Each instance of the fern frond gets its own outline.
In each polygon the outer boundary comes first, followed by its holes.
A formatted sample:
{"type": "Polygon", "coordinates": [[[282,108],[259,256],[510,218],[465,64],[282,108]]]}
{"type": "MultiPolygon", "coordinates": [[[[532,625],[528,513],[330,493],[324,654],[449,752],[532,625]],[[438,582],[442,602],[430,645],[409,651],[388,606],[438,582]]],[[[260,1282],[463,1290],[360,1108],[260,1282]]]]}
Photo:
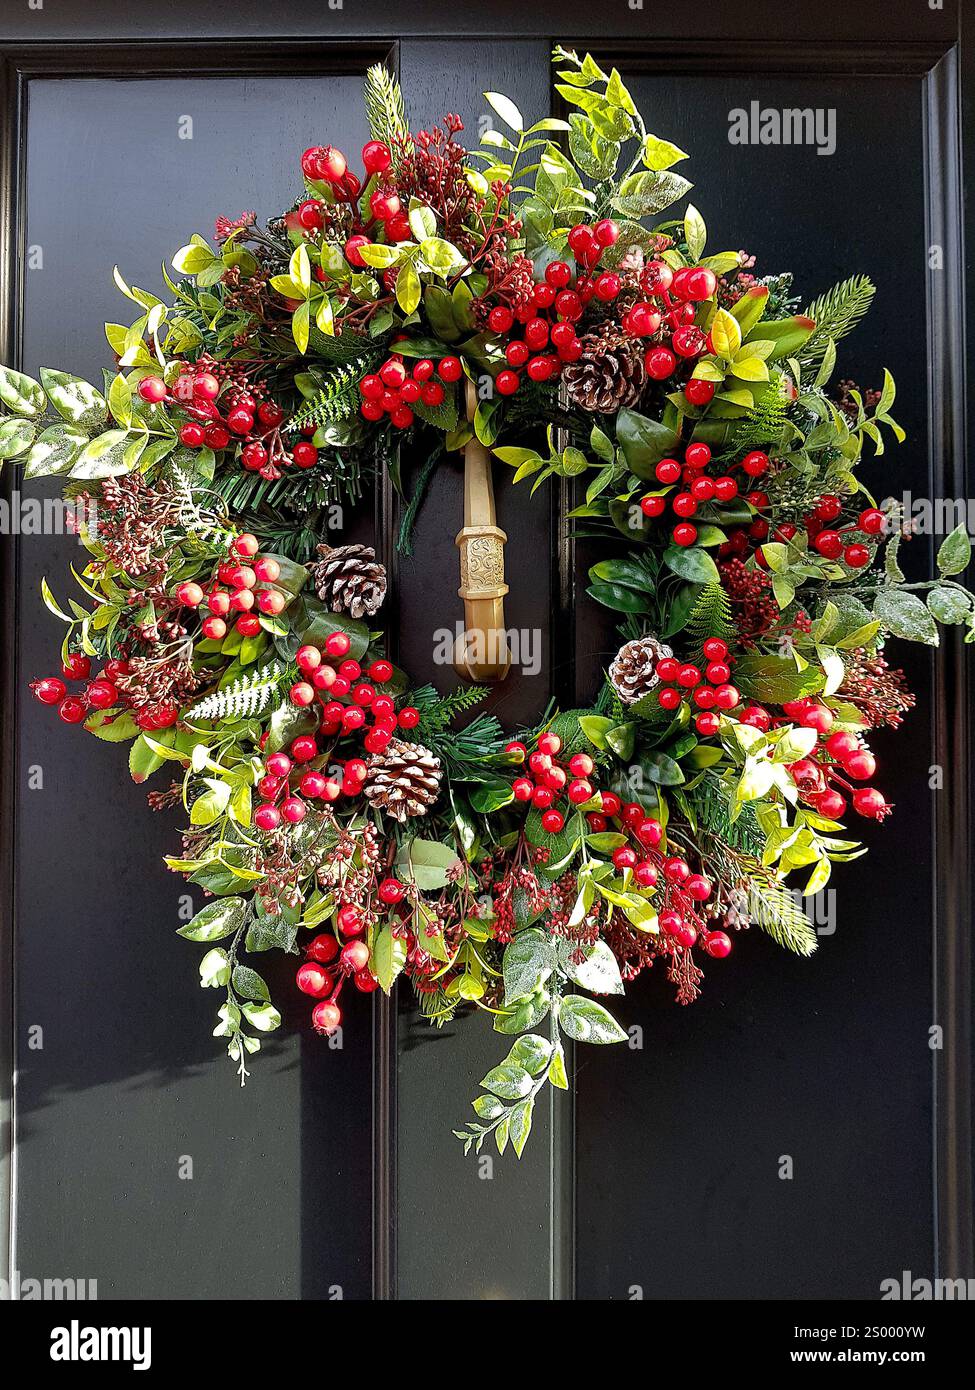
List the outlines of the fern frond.
{"type": "Polygon", "coordinates": [[[398,142],[408,137],[409,133],[402,90],[397,80],[382,63],[371,66],[367,71],[364,88],[364,99],[372,139],[388,144],[393,154],[394,164],[397,158],[398,142]]]}
{"type": "Polygon", "coordinates": [[[265,711],[277,693],[284,667],[279,662],[273,661],[253,672],[245,673],[224,689],[214,692],[193,706],[187,713],[187,717],[200,719],[233,721],[252,717],[265,711]]]}
{"type": "Polygon", "coordinates": [[[804,311],[805,315],[815,320],[817,327],[798,354],[801,363],[819,362],[826,351],[830,339],[836,341],[848,334],[870,308],[875,292],[875,286],[866,275],[857,275],[841,282],[814,300],[804,311]]]}
{"type": "Polygon", "coordinates": [[[756,860],[756,875],[750,882],[748,896],[748,911],[753,920],[782,947],[802,956],[809,956],[817,949],[818,941],[814,927],[807,915],[799,905],[793,892],[775,878],[767,877],[756,860]]]}
{"type": "Polygon", "coordinates": [[[702,590],[689,617],[686,630],[690,638],[699,644],[711,637],[716,637],[729,641],[736,637],[737,631],[733,622],[730,599],[721,583],[709,583],[702,590]]]}
{"type": "Polygon", "coordinates": [[[408,700],[420,712],[421,720],[418,729],[422,726],[427,732],[447,728],[458,714],[465,713],[484,700],[488,692],[487,687],[475,685],[461,687],[444,696],[430,684],[412,691],[408,700]]]}
{"type": "Polygon", "coordinates": [[[752,408],[748,409],[746,415],[735,424],[732,441],[735,450],[750,449],[780,443],[786,423],[791,402],[786,398],[780,383],[772,386],[761,395],[752,408]]]}
{"type": "Polygon", "coordinates": [[[361,401],[358,385],[368,361],[368,357],[359,357],[349,362],[339,365],[328,375],[320,391],[300,407],[288,421],[287,432],[292,434],[311,424],[320,427],[339,423],[355,416],[358,412],[361,401]]]}

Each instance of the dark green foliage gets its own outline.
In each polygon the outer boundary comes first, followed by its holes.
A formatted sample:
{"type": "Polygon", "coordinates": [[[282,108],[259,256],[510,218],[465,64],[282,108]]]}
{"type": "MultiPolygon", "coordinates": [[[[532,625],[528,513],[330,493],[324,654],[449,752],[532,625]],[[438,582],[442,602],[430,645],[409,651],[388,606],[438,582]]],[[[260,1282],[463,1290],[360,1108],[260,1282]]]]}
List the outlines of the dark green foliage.
{"type": "Polygon", "coordinates": [[[857,275],[839,283],[827,292],[813,300],[803,313],[816,321],[816,330],[803,346],[799,359],[806,364],[820,361],[826,351],[829,339],[838,340],[850,332],[870,308],[875,292],[875,287],[867,275],[857,275]]]}

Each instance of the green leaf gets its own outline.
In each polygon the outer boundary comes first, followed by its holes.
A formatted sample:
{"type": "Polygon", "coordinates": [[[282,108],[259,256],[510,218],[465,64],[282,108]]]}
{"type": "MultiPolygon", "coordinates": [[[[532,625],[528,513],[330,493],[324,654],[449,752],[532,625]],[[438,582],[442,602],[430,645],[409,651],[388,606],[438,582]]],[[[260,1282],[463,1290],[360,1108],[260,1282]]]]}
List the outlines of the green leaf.
{"type": "Polygon", "coordinates": [[[523,1067],[504,1063],[490,1070],[479,1083],[480,1087],[491,1092],[502,1099],[511,1100],[520,1100],[532,1090],[532,1076],[523,1067]]]}
{"type": "MultiPolygon", "coordinates": [[[[162,766],[165,759],[153,751],[144,734],[140,734],[131,747],[129,757],[129,767],[132,780],[137,783],[141,783],[162,766]]],[[[156,741],[161,744],[168,744],[173,736],[171,731],[164,731],[156,741]]]]}
{"type": "Polygon", "coordinates": [[[0,366],[0,400],[8,409],[21,416],[32,417],[42,413],[46,404],[45,393],[39,383],[27,375],[4,366],[0,366]]]}
{"type": "Polygon", "coordinates": [[[242,1005],[242,1012],[248,1023],[259,1032],[268,1032],[273,1031],[279,1027],[281,1022],[281,1016],[278,1010],[269,1003],[259,1003],[247,1002],[242,1005]]]}
{"type": "Polygon", "coordinates": [[[437,841],[410,838],[401,845],[396,862],[408,880],[414,881],[421,890],[432,891],[445,887],[448,881],[448,872],[455,869],[459,861],[456,849],[437,841]]]}
{"type": "Polygon", "coordinates": [[[708,584],[720,582],[720,577],[716,564],[706,550],[696,545],[684,547],[671,544],[664,552],[663,559],[668,568],[685,580],[695,583],[708,584]]]}
{"type": "Polygon", "coordinates": [[[199,942],[210,942],[220,940],[238,930],[243,923],[247,905],[244,899],[238,896],[225,898],[218,902],[208,904],[188,923],[178,929],[177,934],[187,939],[199,942]]]}
{"type": "Polygon", "coordinates": [[[485,98],[494,110],[509,127],[518,133],[524,132],[524,121],[521,113],[517,106],[505,94],[494,92],[484,92],[485,98]]]}
{"type": "Polygon", "coordinates": [[[687,153],[669,141],[662,139],[651,134],[646,134],[642,152],[642,160],[646,167],[653,171],[661,171],[669,169],[672,165],[689,157],[687,153]]]}
{"type": "Polygon", "coordinates": [[[405,941],[394,935],[391,926],[385,922],[375,933],[370,960],[370,968],[385,993],[389,994],[393,984],[405,965],[407,953],[405,941]]]}
{"type": "Polygon", "coordinates": [[[517,933],[505,949],[502,965],[506,1006],[539,990],[553,972],[557,964],[555,947],[549,932],[539,928],[528,928],[517,933]]]}
{"type": "Polygon", "coordinates": [[[105,421],[108,409],[105,397],[89,383],[72,375],[46,368],[40,368],[41,381],[52,405],[68,422],[83,428],[96,428],[105,421]]]}
{"type": "Polygon", "coordinates": [[[758,701],[781,705],[787,701],[798,699],[820,689],[823,682],[823,673],[811,665],[800,672],[792,660],[771,656],[744,655],[735,666],[735,684],[742,694],[758,701]]]}
{"type": "Polygon", "coordinates": [[[956,624],[966,620],[972,609],[972,602],[970,597],[958,589],[942,587],[936,587],[927,594],[927,606],[937,620],[946,624],[956,624]]]}
{"type": "Polygon", "coordinates": [[[16,457],[32,445],[36,432],[36,426],[25,418],[7,418],[0,420],[0,461],[16,457]]]}
{"type": "Polygon", "coordinates": [[[299,352],[303,354],[307,351],[310,331],[310,304],[306,300],[294,312],[292,318],[292,332],[294,340],[299,352]]]}
{"type": "Polygon", "coordinates": [[[565,1068],[564,1051],[560,1042],[554,1049],[546,1078],[553,1087],[564,1090],[568,1090],[568,1079],[565,1068]]]}
{"type": "Polygon", "coordinates": [[[678,762],[668,755],[658,750],[644,754],[640,760],[639,765],[647,779],[653,784],[667,786],[681,784],[686,780],[678,762]]]}
{"type": "Polygon", "coordinates": [[[963,522],[947,536],[940,547],[937,556],[937,565],[941,574],[947,576],[963,572],[968,566],[971,560],[972,550],[971,541],[966,527],[963,522]]]}
{"type": "Polygon", "coordinates": [[[235,991],[243,997],[260,1002],[267,1002],[271,999],[267,984],[261,976],[251,968],[237,964],[232,973],[231,983],[235,991]]]}
{"type": "Polygon", "coordinates": [[[518,1039],[511,1049],[505,1061],[508,1064],[521,1066],[537,1077],[548,1065],[552,1050],[552,1043],[540,1035],[528,1033],[518,1039]]]}
{"type": "Polygon", "coordinates": [[[422,288],[419,276],[415,267],[412,262],[406,262],[398,271],[395,288],[397,302],[405,315],[411,315],[419,305],[422,295],[422,288]]]}
{"type": "Polygon", "coordinates": [[[660,423],[629,409],[622,409],[617,416],[617,436],[630,470],[643,480],[655,480],[654,467],[676,447],[678,437],[675,431],[660,423]]]}
{"type": "Polygon", "coordinates": [[[714,351],[718,356],[727,360],[733,359],[742,345],[742,332],[738,321],[726,310],[718,309],[712,322],[710,333],[714,351]]]}
{"type": "Polygon", "coordinates": [[[43,430],[31,448],[24,465],[24,477],[31,480],[36,478],[64,473],[68,471],[88,442],[88,436],[84,431],[67,424],[55,424],[43,430]]]}
{"type": "Polygon", "coordinates": [[[628,217],[636,219],[655,215],[683,197],[693,185],[686,179],[676,173],[647,171],[630,175],[624,179],[612,201],[613,207],[628,217]]]}
{"type": "Polygon", "coordinates": [[[705,223],[703,217],[694,205],[688,203],[683,220],[685,237],[691,257],[695,262],[699,261],[705,248],[707,236],[705,223]]]}
{"type": "Polygon", "coordinates": [[[535,1097],[532,1096],[512,1107],[508,1122],[511,1142],[516,1154],[520,1158],[528,1139],[531,1129],[535,1097]]]}
{"type": "Polygon", "coordinates": [[[215,947],[206,953],[200,962],[199,969],[202,988],[215,988],[224,986],[229,982],[231,971],[229,958],[223,948],[215,947]]]}
{"type": "Polygon", "coordinates": [[[875,598],[873,610],[875,615],[892,635],[907,640],[920,642],[932,646],[939,645],[939,634],[934,620],[924,603],[913,594],[889,586],[879,590],[875,598]]]}
{"type": "Polygon", "coordinates": [[[595,994],[624,994],[624,988],[617,960],[609,946],[601,938],[591,945],[579,947],[574,943],[561,937],[559,944],[559,949],[563,970],[575,984],[595,994]],[[574,963],[573,958],[581,950],[584,956],[582,963],[574,963]]]}
{"type": "Polygon", "coordinates": [[[597,1044],[608,1044],[626,1041],[628,1036],[608,1011],[595,1001],[579,995],[568,995],[562,1000],[559,1016],[560,1027],[574,1040],[597,1044]]]}

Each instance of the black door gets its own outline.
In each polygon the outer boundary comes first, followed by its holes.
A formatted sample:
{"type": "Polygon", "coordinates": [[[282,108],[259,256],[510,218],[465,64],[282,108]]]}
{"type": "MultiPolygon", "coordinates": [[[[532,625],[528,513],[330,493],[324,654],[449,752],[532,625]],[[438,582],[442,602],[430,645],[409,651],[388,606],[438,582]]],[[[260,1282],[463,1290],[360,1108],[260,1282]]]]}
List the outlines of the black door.
{"type": "MultiPolygon", "coordinates": [[[[765,938],[748,937],[693,1010],[677,1010],[655,981],[640,982],[624,1006],[634,1045],[580,1055],[575,1094],[540,1119],[524,1159],[473,1165],[449,1134],[497,1050],[493,1033],[475,1016],[434,1034],[408,1007],[359,1000],[338,1050],[303,1032],[299,1011],[242,1093],[214,1055],[178,927],[184,886],[161,866],[175,833],[107,752],[24,702],[24,683],[51,663],[59,626],[36,601],[41,577],[63,590],[74,545],[67,535],[4,536],[5,980],[17,1081],[12,1121],[12,1266],[25,1274],[95,1278],[100,1297],[449,1298],[877,1298],[884,1277],[970,1273],[966,1089],[968,1069],[968,684],[954,648],[911,660],[920,705],[888,765],[885,784],[899,811],[822,910],[822,950],[808,963],[781,955],[765,938]],[[931,766],[947,769],[943,791],[927,792],[931,766]]],[[[156,291],[161,260],[219,213],[270,215],[291,200],[296,153],[324,137],[354,148],[367,137],[358,89],[367,64],[384,58],[398,69],[415,125],[457,110],[471,133],[491,114],[480,93],[500,89],[538,116],[554,108],[548,57],[553,38],[617,62],[655,130],[692,153],[687,168],[714,247],[747,247],[763,272],[789,267],[808,298],[856,269],[877,281],[877,306],[848,351],[864,388],[894,368],[908,444],[885,457],[877,493],[965,497],[957,14],[909,5],[836,6],[824,38],[823,6],[753,6],[746,44],[736,19],[659,18],[627,3],[593,17],[585,4],[496,4],[484,12],[444,4],[325,6],[312,26],[305,6],[282,0],[274,9],[242,2],[200,42],[186,43],[165,16],[119,19],[109,5],[6,21],[5,360],[30,372],[50,363],[95,380],[107,355],[99,325],[122,316],[111,272],[156,291]],[[728,143],[729,114],[754,102],[834,112],[835,152],[728,143]]],[[[508,624],[541,635],[539,674],[512,676],[492,698],[501,720],[515,726],[555,698],[588,701],[613,647],[611,632],[584,593],[585,556],[563,543],[557,495],[528,499],[499,482],[499,521],[508,533],[508,624]]],[[[453,464],[437,472],[410,558],[393,559],[394,506],[385,486],[347,523],[358,537],[375,531],[395,574],[399,658],[417,678],[450,683],[433,659],[431,628],[454,622],[461,475],[453,464]]]]}

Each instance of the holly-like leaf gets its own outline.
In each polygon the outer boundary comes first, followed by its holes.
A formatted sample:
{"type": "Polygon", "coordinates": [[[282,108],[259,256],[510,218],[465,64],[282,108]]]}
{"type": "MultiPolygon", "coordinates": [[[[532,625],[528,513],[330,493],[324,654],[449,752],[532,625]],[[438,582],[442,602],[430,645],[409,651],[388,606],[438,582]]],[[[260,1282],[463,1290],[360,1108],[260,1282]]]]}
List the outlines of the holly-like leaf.
{"type": "Polygon", "coordinates": [[[915,641],[934,646],[939,645],[939,635],[934,619],[923,602],[912,593],[908,593],[893,587],[886,587],[879,590],[874,601],[874,614],[891,634],[905,640],[915,641]]]}
{"type": "Polygon", "coordinates": [[[177,934],[187,939],[199,942],[211,942],[223,939],[237,931],[244,921],[246,909],[246,902],[241,896],[225,898],[217,902],[210,903],[197,913],[191,921],[178,929],[177,934]]]}
{"type": "Polygon", "coordinates": [[[941,574],[948,576],[963,572],[970,563],[972,554],[972,544],[966,527],[963,522],[947,536],[940,547],[937,556],[937,565],[941,574]]]}
{"type": "Polygon", "coordinates": [[[529,928],[517,933],[505,950],[502,964],[506,1007],[539,990],[556,968],[557,962],[555,946],[549,933],[539,928],[529,928]]]}
{"type": "Polygon", "coordinates": [[[384,923],[375,933],[369,965],[372,973],[376,978],[385,993],[389,994],[393,984],[405,965],[407,952],[405,940],[394,935],[389,923],[384,923]]]}
{"type": "Polygon", "coordinates": [[[627,1035],[608,1011],[595,1001],[579,995],[568,995],[562,1000],[559,1015],[560,1026],[573,1040],[597,1044],[608,1044],[626,1041],[627,1035]]]}

